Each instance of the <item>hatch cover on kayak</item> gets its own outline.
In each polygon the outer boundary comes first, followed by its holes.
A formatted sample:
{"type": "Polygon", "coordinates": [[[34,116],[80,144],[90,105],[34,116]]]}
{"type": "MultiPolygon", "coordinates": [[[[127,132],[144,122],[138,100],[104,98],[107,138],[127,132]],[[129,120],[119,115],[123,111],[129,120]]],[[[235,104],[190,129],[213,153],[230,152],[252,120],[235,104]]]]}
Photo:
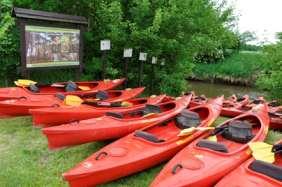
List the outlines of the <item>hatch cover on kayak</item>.
{"type": "Polygon", "coordinates": [[[109,155],[113,156],[114,157],[120,157],[126,155],[128,151],[126,148],[120,147],[115,147],[109,150],[109,155]]]}

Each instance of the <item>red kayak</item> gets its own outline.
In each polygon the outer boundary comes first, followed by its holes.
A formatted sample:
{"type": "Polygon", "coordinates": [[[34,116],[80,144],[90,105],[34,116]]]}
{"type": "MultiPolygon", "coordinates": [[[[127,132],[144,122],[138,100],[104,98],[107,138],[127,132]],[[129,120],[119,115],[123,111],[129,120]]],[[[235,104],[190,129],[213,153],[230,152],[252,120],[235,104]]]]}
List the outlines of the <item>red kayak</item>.
{"type": "MultiPolygon", "coordinates": [[[[49,108],[56,108],[60,107],[65,106],[64,101],[64,95],[57,94],[55,95],[32,95],[24,96],[20,98],[16,99],[11,99],[0,101],[0,111],[1,117],[22,116],[26,115],[30,115],[29,110],[30,109],[47,108],[47,110],[52,110],[49,108]]],[[[82,94],[80,94],[82,99],[86,102],[95,102],[93,103],[102,102],[106,102],[110,103],[115,102],[120,102],[135,97],[143,92],[144,88],[134,88],[136,89],[118,90],[101,91],[95,92],[89,92],[82,94]],[[98,101],[92,101],[98,99],[98,101]]]]}
{"type": "Polygon", "coordinates": [[[82,120],[93,118],[100,117],[104,115],[108,112],[129,112],[141,109],[147,104],[156,104],[162,102],[166,99],[166,95],[155,96],[157,97],[145,98],[139,98],[127,100],[125,102],[130,104],[130,106],[122,106],[122,102],[114,103],[110,105],[104,105],[104,103],[94,105],[84,104],[77,106],[62,106],[53,108],[49,108],[31,109],[30,112],[33,118],[33,124],[36,126],[52,126],[69,123],[82,120]]]}
{"type": "Polygon", "coordinates": [[[192,92],[191,92],[193,95],[192,99],[189,105],[190,108],[193,107],[201,105],[207,103],[208,99],[205,95],[198,96],[194,94],[196,93],[192,92]]]}
{"type": "Polygon", "coordinates": [[[282,130],[282,106],[277,106],[279,107],[270,107],[270,111],[269,114],[271,119],[270,128],[278,130],[282,130]]]}
{"type": "Polygon", "coordinates": [[[268,130],[269,122],[269,118],[267,114],[268,110],[267,105],[259,105],[251,111],[247,113],[227,121],[210,133],[207,133],[193,142],[177,154],[163,169],[150,186],[155,187],[161,186],[164,187],[172,187],[170,186],[178,187],[182,186],[197,187],[209,187],[215,184],[228,173],[237,167],[251,156],[251,152],[247,143],[258,141],[263,141],[266,137],[268,130]]]}
{"type": "Polygon", "coordinates": [[[155,105],[146,105],[144,108],[129,112],[122,113],[110,112],[105,114],[107,115],[100,117],[67,124],[63,125],[45,128],[42,131],[46,136],[48,140],[48,144],[50,149],[51,149],[81,144],[96,141],[100,141],[110,139],[114,139],[122,137],[138,129],[151,125],[163,122],[175,116],[188,106],[191,99],[191,95],[187,96],[184,96],[168,102],[155,105]]]}
{"type": "Polygon", "coordinates": [[[235,117],[241,114],[243,109],[244,111],[252,109],[248,107],[246,110],[244,110],[244,108],[248,103],[249,105],[249,96],[247,95],[238,98],[234,95],[229,98],[229,99],[224,101],[223,106],[221,113],[222,116],[233,117],[235,117]]]}
{"type": "Polygon", "coordinates": [[[201,135],[202,132],[193,133],[189,136],[178,136],[183,129],[187,129],[191,127],[205,127],[211,125],[219,115],[222,105],[223,97],[211,101],[207,104],[193,108],[189,110],[185,109],[178,115],[168,121],[146,127],[114,142],[106,146],[69,171],[63,174],[64,179],[67,180],[72,187],[85,186],[94,186],[98,184],[105,183],[143,170],[151,167],[169,159],[191,141],[201,135]]]}
{"type": "Polygon", "coordinates": [[[273,151],[275,155],[275,162],[271,164],[263,161],[257,160],[256,161],[253,157],[244,163],[221,180],[215,187],[255,187],[259,186],[266,187],[282,187],[282,140],[273,146],[273,151]]]}
{"type": "Polygon", "coordinates": [[[22,97],[26,97],[30,95],[40,95],[38,96],[47,95],[53,95],[59,92],[59,93],[75,95],[80,94],[91,91],[92,92],[103,91],[112,89],[122,84],[125,80],[126,79],[117,79],[113,80],[96,81],[84,82],[62,82],[56,83],[49,85],[32,85],[29,87],[16,87],[0,88],[0,102],[1,100],[12,99],[17,99],[22,97]]]}

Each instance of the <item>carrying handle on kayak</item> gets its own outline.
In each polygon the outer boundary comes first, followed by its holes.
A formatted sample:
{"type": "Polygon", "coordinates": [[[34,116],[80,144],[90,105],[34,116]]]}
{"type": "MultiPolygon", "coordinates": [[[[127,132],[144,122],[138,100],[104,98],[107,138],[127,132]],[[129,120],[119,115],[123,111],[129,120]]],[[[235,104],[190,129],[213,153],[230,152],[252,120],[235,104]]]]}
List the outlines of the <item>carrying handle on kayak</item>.
{"type": "Polygon", "coordinates": [[[57,108],[61,105],[58,104],[53,104],[51,107],[57,108]]]}
{"type": "Polygon", "coordinates": [[[171,173],[172,171],[172,174],[176,174],[178,172],[176,171],[180,171],[177,169],[181,169],[184,167],[180,164],[176,164],[172,169],[171,173]]]}
{"type": "Polygon", "coordinates": [[[108,153],[103,151],[103,152],[98,153],[98,154],[95,158],[95,160],[99,160],[100,159],[102,155],[107,156],[108,154],[108,153]]]}
{"type": "Polygon", "coordinates": [[[17,99],[19,100],[27,100],[27,97],[23,96],[22,96],[17,99]]]}
{"type": "Polygon", "coordinates": [[[27,97],[23,96],[22,96],[17,99],[21,100],[27,100],[27,97]]]}

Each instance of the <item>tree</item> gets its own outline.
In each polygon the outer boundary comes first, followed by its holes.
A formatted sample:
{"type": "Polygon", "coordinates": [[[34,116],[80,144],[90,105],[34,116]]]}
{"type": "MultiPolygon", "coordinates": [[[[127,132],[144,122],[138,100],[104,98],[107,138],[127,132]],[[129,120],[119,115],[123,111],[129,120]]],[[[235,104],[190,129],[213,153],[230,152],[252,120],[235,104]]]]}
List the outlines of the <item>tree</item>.
{"type": "MultiPolygon", "coordinates": [[[[148,0],[83,0],[79,1],[71,0],[60,1],[52,0],[39,1],[23,0],[4,0],[5,4],[28,8],[85,16],[89,19],[89,25],[88,32],[85,33],[85,58],[86,69],[84,73],[84,79],[98,79],[100,71],[100,60],[99,41],[106,38],[111,39],[113,46],[109,58],[107,73],[108,78],[122,76],[121,57],[122,51],[124,47],[133,47],[136,55],[141,51],[145,51],[150,54],[166,60],[166,66],[157,69],[155,76],[159,83],[155,85],[155,91],[166,92],[169,94],[178,94],[187,87],[185,79],[191,72],[193,60],[197,59],[200,62],[212,62],[222,58],[224,49],[236,46],[237,39],[231,28],[233,19],[232,8],[221,5],[221,6],[216,5],[213,0],[156,0],[152,1],[148,0]]],[[[16,57],[18,58],[19,54],[11,51],[18,51],[17,41],[19,36],[10,33],[16,28],[14,23],[6,26],[4,39],[11,38],[11,45],[10,49],[6,50],[2,42],[0,45],[4,50],[5,58],[16,57]]],[[[136,62],[130,64],[130,71],[129,75],[131,82],[131,86],[135,86],[136,74],[136,62]]],[[[150,66],[145,66],[145,86],[150,82],[150,76],[147,75],[150,71],[150,66]]],[[[11,6],[4,11],[9,17],[13,21],[10,15],[11,6]]],[[[15,64],[15,62],[7,61],[8,64],[15,64]]]]}

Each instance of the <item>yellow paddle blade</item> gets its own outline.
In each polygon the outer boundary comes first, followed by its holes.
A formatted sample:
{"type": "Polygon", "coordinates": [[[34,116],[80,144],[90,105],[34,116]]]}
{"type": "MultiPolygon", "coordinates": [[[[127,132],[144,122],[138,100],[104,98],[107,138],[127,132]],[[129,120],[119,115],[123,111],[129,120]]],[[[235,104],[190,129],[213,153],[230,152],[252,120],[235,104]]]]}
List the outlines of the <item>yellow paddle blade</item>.
{"type": "Polygon", "coordinates": [[[104,82],[109,82],[111,80],[109,79],[104,79],[104,82]]]}
{"type": "Polygon", "coordinates": [[[217,142],[217,136],[215,135],[211,136],[210,136],[206,139],[212,141],[217,142]]]}
{"type": "Polygon", "coordinates": [[[179,137],[191,135],[195,130],[196,132],[196,128],[195,127],[191,127],[187,129],[185,129],[181,131],[180,132],[178,135],[179,137]]]}
{"type": "Polygon", "coordinates": [[[150,98],[155,98],[157,96],[155,95],[151,95],[150,98]]]}
{"type": "Polygon", "coordinates": [[[78,86],[79,89],[85,91],[91,90],[90,87],[86,86],[78,86]]]}
{"type": "Polygon", "coordinates": [[[157,113],[149,113],[143,116],[144,118],[155,115],[157,113]]]}
{"type": "Polygon", "coordinates": [[[14,84],[21,87],[25,87],[29,86],[33,84],[36,84],[37,82],[31,80],[19,79],[13,83],[16,83],[14,84]]]}
{"type": "Polygon", "coordinates": [[[81,105],[82,102],[83,104],[83,100],[79,97],[74,95],[68,95],[65,97],[64,104],[71,106],[77,106],[81,105]]]}
{"type": "Polygon", "coordinates": [[[201,131],[212,130],[215,128],[213,127],[191,127],[186,129],[185,129],[181,131],[178,135],[180,137],[184,136],[188,136],[195,132],[196,131],[201,131]]]}
{"type": "Polygon", "coordinates": [[[125,107],[129,107],[134,105],[133,104],[129,102],[125,101],[121,103],[121,106],[125,107]]]}
{"type": "Polygon", "coordinates": [[[273,146],[269,144],[262,142],[251,142],[253,143],[249,143],[249,146],[252,151],[253,158],[254,157],[256,160],[260,160],[265,162],[272,163],[275,161],[275,156],[273,152],[272,153],[272,148],[273,146]]]}
{"type": "Polygon", "coordinates": [[[126,88],[125,90],[130,91],[128,90],[132,90],[132,88],[126,88]]]}

